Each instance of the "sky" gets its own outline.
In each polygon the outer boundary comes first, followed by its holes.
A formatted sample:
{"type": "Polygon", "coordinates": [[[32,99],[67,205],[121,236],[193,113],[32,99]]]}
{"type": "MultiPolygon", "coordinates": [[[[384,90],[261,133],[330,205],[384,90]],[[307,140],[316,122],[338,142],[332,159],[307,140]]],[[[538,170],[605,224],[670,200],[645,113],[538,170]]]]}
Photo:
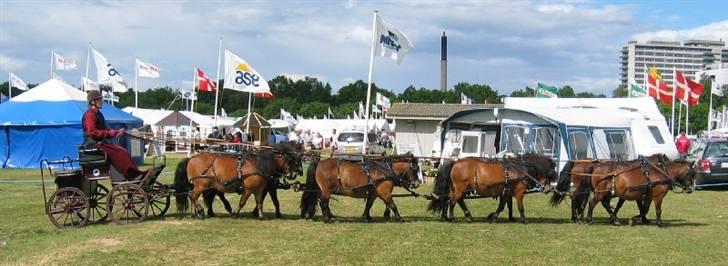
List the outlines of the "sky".
{"type": "MultiPolygon", "coordinates": [[[[451,89],[456,82],[486,83],[503,94],[541,82],[556,86],[572,85],[577,92],[586,91],[610,95],[619,82],[620,49],[629,40],[662,40],[681,41],[692,39],[728,40],[728,14],[725,1],[583,1],[579,0],[549,1],[244,1],[16,1],[0,0],[0,80],[6,81],[8,72],[13,72],[28,83],[40,83],[50,78],[51,51],[77,60],[78,70],[55,72],[69,83],[78,85],[85,72],[89,42],[113,64],[129,84],[134,84],[134,58],[157,65],[162,70],[160,79],[138,79],[141,90],[164,85],[184,89],[190,88],[195,65],[215,79],[219,39],[223,38],[223,47],[241,56],[265,78],[285,75],[294,79],[310,75],[331,84],[335,90],[353,81],[367,79],[372,27],[372,12],[377,9],[382,18],[406,34],[414,46],[400,65],[385,57],[375,57],[373,79],[378,86],[399,93],[409,86],[439,88],[440,54],[440,37],[445,30],[448,36],[448,84],[451,89]]],[[[91,59],[90,78],[96,79],[94,65],[91,59]]]]}

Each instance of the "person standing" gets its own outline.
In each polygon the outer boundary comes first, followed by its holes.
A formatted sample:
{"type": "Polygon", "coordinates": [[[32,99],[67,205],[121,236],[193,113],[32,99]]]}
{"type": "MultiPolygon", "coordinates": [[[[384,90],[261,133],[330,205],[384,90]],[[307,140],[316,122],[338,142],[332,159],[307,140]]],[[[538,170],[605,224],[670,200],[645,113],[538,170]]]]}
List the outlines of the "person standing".
{"type": "Polygon", "coordinates": [[[691,141],[686,137],[685,132],[680,132],[680,137],[676,140],[675,144],[679,154],[680,158],[686,158],[688,154],[689,149],[691,145],[691,141]]]}

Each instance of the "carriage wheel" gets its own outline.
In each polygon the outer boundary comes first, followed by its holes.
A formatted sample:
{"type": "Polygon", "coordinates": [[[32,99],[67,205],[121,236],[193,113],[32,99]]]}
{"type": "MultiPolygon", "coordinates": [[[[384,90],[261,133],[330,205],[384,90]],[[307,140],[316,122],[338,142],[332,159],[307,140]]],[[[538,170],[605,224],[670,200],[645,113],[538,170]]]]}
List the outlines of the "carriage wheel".
{"type": "Polygon", "coordinates": [[[149,199],[150,217],[157,218],[162,216],[166,213],[170,206],[170,202],[171,194],[166,193],[164,185],[158,182],[156,182],[148,188],[149,199]]]}
{"type": "Polygon", "coordinates": [[[149,203],[147,193],[142,188],[135,184],[120,184],[113,188],[109,197],[108,198],[108,212],[112,221],[113,221],[117,224],[122,224],[137,223],[143,221],[146,217],[149,210],[149,203]]]}
{"type": "Polygon", "coordinates": [[[89,201],[82,191],[76,188],[70,187],[65,187],[56,191],[49,199],[48,204],[47,214],[52,223],[58,228],[75,227],[80,227],[85,225],[88,220],[90,211],[89,205],[89,201]]]}
{"type": "Polygon", "coordinates": [[[97,184],[95,193],[89,198],[89,204],[91,209],[90,214],[89,220],[96,223],[101,222],[106,220],[108,216],[107,201],[109,190],[104,186],[100,184],[97,184]]]}

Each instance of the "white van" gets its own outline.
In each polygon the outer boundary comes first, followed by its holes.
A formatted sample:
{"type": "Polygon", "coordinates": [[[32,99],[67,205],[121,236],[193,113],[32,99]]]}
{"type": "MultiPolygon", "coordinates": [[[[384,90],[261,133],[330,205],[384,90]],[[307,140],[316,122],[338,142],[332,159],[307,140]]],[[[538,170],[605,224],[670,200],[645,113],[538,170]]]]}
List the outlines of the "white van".
{"type": "MultiPolygon", "coordinates": [[[[362,150],[364,145],[364,132],[355,130],[346,130],[339,133],[336,139],[336,153],[343,154],[362,154],[362,150]]],[[[385,152],[385,148],[377,142],[377,136],[373,133],[369,133],[368,135],[367,154],[382,154],[385,152]]]]}

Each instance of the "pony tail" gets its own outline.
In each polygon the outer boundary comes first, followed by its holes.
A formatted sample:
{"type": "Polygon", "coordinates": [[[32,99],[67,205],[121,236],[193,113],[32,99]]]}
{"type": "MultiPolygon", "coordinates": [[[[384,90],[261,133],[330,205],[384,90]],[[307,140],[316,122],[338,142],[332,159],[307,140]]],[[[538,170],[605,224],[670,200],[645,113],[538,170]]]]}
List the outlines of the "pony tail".
{"type": "Polygon", "coordinates": [[[551,206],[554,207],[558,206],[564,199],[570,187],[571,180],[570,177],[574,162],[570,161],[566,163],[566,164],[560,173],[556,186],[556,191],[552,195],[550,201],[551,206]]]}
{"type": "Polygon", "coordinates": [[[189,162],[190,158],[185,158],[178,163],[175,173],[175,177],[173,185],[175,189],[175,199],[178,213],[186,213],[189,207],[188,194],[192,187],[192,185],[189,181],[187,174],[187,166],[189,162]]]}
{"type": "Polygon", "coordinates": [[[455,163],[454,161],[448,161],[440,166],[436,177],[435,182],[433,189],[433,194],[436,196],[430,202],[427,209],[432,212],[439,212],[447,209],[449,193],[451,189],[452,183],[450,178],[450,174],[455,163]]]}
{"type": "Polygon", "coordinates": [[[316,210],[316,206],[318,202],[320,196],[320,192],[316,180],[316,170],[318,163],[318,159],[311,162],[308,168],[307,173],[306,183],[302,194],[300,206],[301,212],[301,218],[310,219],[315,215],[316,210]]]}
{"type": "MultiPolygon", "coordinates": [[[[579,176],[580,181],[580,186],[576,188],[575,193],[574,199],[572,204],[578,206],[583,210],[590,197],[590,193],[591,185],[592,180],[590,176],[579,176]]],[[[585,174],[592,174],[594,167],[592,164],[585,169],[585,174]]]]}

